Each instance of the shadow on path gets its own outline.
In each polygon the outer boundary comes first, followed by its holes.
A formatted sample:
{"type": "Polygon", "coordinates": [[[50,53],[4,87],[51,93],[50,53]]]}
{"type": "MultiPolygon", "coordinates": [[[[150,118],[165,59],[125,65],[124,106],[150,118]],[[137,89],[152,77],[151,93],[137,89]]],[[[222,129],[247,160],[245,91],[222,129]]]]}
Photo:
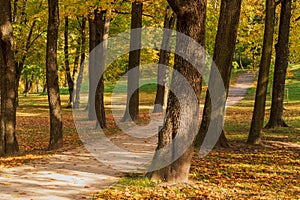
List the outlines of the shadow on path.
{"type": "MultiPolygon", "coordinates": [[[[92,193],[105,188],[117,181],[121,174],[111,168],[107,165],[102,164],[93,157],[88,151],[81,147],[51,156],[53,157],[37,160],[30,164],[7,169],[0,170],[0,200],[19,199],[28,199],[39,200],[46,199],[61,200],[84,199],[89,197],[92,193]]],[[[115,138],[111,138],[115,144],[127,150],[140,151],[152,155],[156,145],[157,137],[150,138],[149,141],[143,141],[122,135],[115,138]]],[[[254,79],[253,74],[246,73],[241,75],[233,86],[229,91],[229,96],[226,106],[231,106],[244,98],[247,93],[247,89],[252,86],[254,79]]],[[[118,158],[117,161],[127,165],[136,165],[136,160],[118,158]]],[[[111,154],[105,155],[106,159],[116,160],[114,156],[123,156],[111,154]]],[[[158,131],[156,130],[144,130],[147,131],[158,131]]],[[[156,118],[163,118],[161,115],[156,118]]]]}

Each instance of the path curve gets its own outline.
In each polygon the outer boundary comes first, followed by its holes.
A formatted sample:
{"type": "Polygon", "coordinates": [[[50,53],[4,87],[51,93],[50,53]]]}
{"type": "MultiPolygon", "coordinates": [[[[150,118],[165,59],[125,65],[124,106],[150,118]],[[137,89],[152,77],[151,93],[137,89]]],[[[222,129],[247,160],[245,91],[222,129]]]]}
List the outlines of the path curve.
{"type": "MultiPolygon", "coordinates": [[[[116,182],[121,175],[111,168],[102,164],[98,161],[88,152],[82,146],[81,147],[57,154],[51,157],[35,161],[31,163],[22,166],[5,169],[0,169],[0,200],[20,199],[21,200],[62,200],[85,199],[89,198],[95,192],[105,188],[116,182]]],[[[244,73],[238,77],[237,81],[230,89],[226,106],[231,106],[244,98],[247,93],[248,88],[252,86],[254,79],[253,75],[249,73],[244,73]]],[[[156,138],[151,138],[150,141],[145,141],[145,145],[140,145],[139,140],[134,140],[126,141],[126,137],[122,136],[117,138],[116,144],[131,148],[136,145],[136,149],[143,151],[155,150],[156,138]]],[[[129,160],[123,160],[124,164],[128,164],[129,160]]]]}

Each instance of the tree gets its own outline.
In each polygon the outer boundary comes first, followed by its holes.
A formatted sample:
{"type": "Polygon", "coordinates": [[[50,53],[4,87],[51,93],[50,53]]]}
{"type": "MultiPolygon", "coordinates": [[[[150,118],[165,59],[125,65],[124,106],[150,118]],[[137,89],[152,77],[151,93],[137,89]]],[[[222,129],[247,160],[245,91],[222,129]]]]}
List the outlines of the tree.
{"type": "Polygon", "coordinates": [[[169,62],[169,54],[170,53],[163,49],[168,49],[169,44],[172,31],[168,31],[173,29],[174,27],[175,22],[176,18],[175,13],[172,12],[171,15],[169,9],[171,8],[167,7],[165,17],[164,24],[164,28],[170,30],[164,30],[163,40],[162,43],[162,47],[159,54],[159,58],[158,75],[157,74],[158,79],[157,82],[158,82],[154,108],[153,113],[163,112],[163,105],[164,105],[167,80],[167,72],[166,68],[160,66],[160,65],[164,66],[168,66],[169,62]]]}
{"type": "Polygon", "coordinates": [[[102,128],[106,127],[105,111],[104,104],[104,82],[103,73],[105,65],[106,43],[104,40],[107,39],[109,28],[108,30],[110,20],[108,16],[109,15],[107,10],[101,10],[97,9],[93,11],[93,16],[90,16],[89,20],[90,36],[90,47],[89,70],[89,81],[90,85],[89,98],[89,104],[88,108],[89,114],[89,119],[92,120],[97,119],[97,126],[98,122],[102,128]],[[100,79],[96,75],[100,75],[100,79]]]}
{"type": "MultiPolygon", "coordinates": [[[[232,66],[232,62],[234,54],[236,41],[239,22],[241,7],[241,0],[222,0],[221,4],[218,28],[215,45],[213,59],[222,77],[224,84],[226,92],[226,99],[228,94],[230,78],[232,66]]],[[[196,147],[199,148],[203,141],[206,135],[211,119],[212,106],[209,91],[207,91],[206,96],[201,126],[196,140],[196,147]]],[[[218,145],[224,147],[229,146],[223,130],[220,139],[219,137],[218,145]]],[[[215,75],[211,71],[211,77],[215,75]]],[[[213,89],[219,89],[217,88],[212,88],[213,89]]]]}
{"type": "MultiPolygon", "coordinates": [[[[175,157],[179,156],[175,161],[163,168],[157,169],[147,175],[153,180],[161,180],[169,182],[186,182],[188,178],[191,161],[194,150],[194,143],[190,144],[184,151],[183,154],[178,155],[182,145],[188,142],[189,139],[194,140],[193,136],[198,131],[199,117],[199,99],[201,91],[201,85],[202,77],[194,66],[186,60],[177,54],[175,56],[175,63],[174,68],[178,73],[174,72],[171,83],[171,91],[168,98],[167,113],[164,126],[159,133],[159,139],[157,149],[152,162],[153,166],[157,165],[156,161],[160,156],[162,160],[167,159],[169,160],[175,157]],[[184,76],[190,86],[196,95],[196,101],[192,98],[191,93],[187,92],[182,80],[180,74],[184,76]],[[166,158],[158,153],[160,149],[170,146],[170,157],[166,158]],[[177,137],[179,137],[183,139],[174,143],[177,137]],[[177,91],[176,97],[172,91],[177,91]],[[179,106],[179,99],[183,100],[182,101],[179,106]],[[181,125],[182,129],[178,129],[181,125]]],[[[177,23],[176,30],[190,37],[203,46],[205,45],[205,30],[206,10],[207,0],[192,0],[188,1],[172,0],[167,0],[170,6],[176,14],[177,18],[177,23]]],[[[176,52],[191,52],[203,68],[205,62],[203,56],[198,53],[200,52],[194,52],[190,42],[184,42],[177,36],[176,52]]]]}
{"type": "Polygon", "coordinates": [[[80,25],[81,45],[80,43],[80,47],[81,51],[80,60],[80,67],[76,83],[76,93],[74,103],[74,108],[79,108],[80,100],[80,90],[83,78],[83,74],[85,65],[85,59],[86,41],[86,36],[85,32],[86,26],[86,18],[84,17],[82,17],[82,21],[80,25]]]}
{"type": "Polygon", "coordinates": [[[61,105],[59,89],[58,80],[57,50],[58,31],[59,25],[59,13],[58,0],[48,0],[48,28],[47,33],[46,68],[46,73],[47,83],[48,97],[50,112],[50,138],[49,149],[51,150],[63,147],[62,119],[61,110],[61,105]]]}
{"type": "Polygon", "coordinates": [[[263,41],[263,37],[256,37],[263,34],[264,28],[265,4],[265,3],[261,1],[243,0],[242,3],[242,11],[241,13],[239,29],[236,47],[236,52],[239,56],[241,65],[242,64],[245,66],[249,65],[254,68],[258,68],[262,47],[263,41]]]}
{"type": "Polygon", "coordinates": [[[257,144],[261,143],[261,132],[263,127],[265,111],[265,105],[266,101],[267,89],[269,78],[269,73],[272,54],[273,40],[275,20],[275,11],[276,5],[275,0],[266,0],[266,11],[265,26],[264,39],[261,59],[259,67],[259,73],[257,86],[256,93],[254,109],[252,119],[249,135],[246,143],[253,144],[257,144]]]}
{"type": "MultiPolygon", "coordinates": [[[[29,2],[26,0],[21,1],[22,6],[18,15],[18,2],[14,1],[13,21],[15,25],[15,29],[17,34],[15,35],[16,39],[15,43],[16,43],[15,59],[16,61],[16,100],[18,106],[18,93],[19,83],[22,75],[27,66],[33,64],[33,62],[28,61],[28,58],[33,57],[40,57],[36,53],[40,55],[41,51],[36,51],[32,50],[37,44],[38,40],[45,32],[45,27],[41,26],[39,12],[43,12],[44,8],[43,7],[43,1],[36,5],[36,3],[29,2]],[[27,32],[29,34],[23,34],[27,32]]],[[[29,87],[25,87],[24,92],[25,94],[29,92],[29,87]]],[[[25,79],[29,83],[32,81],[30,81],[25,79]]],[[[32,74],[28,75],[32,77],[32,74]]],[[[42,41],[44,42],[44,38],[42,41]]]]}
{"type": "Polygon", "coordinates": [[[89,30],[90,40],[89,39],[90,46],[89,69],[89,96],[88,115],[90,120],[94,120],[97,119],[97,112],[99,112],[98,115],[101,119],[99,122],[101,126],[105,127],[105,121],[104,98],[104,82],[103,75],[105,54],[103,46],[96,47],[104,41],[105,27],[106,18],[107,10],[95,9],[89,18],[89,26],[90,32],[89,30]],[[100,80],[95,74],[100,75],[101,74],[100,80]],[[95,105],[97,106],[97,111],[95,106],[95,105]],[[98,60],[99,56],[101,58],[98,60]]]}
{"type": "Polygon", "coordinates": [[[15,131],[16,123],[16,92],[15,85],[16,79],[15,72],[16,74],[15,67],[14,52],[13,29],[11,23],[11,2],[8,0],[0,1],[0,10],[1,14],[0,23],[0,57],[1,79],[1,113],[0,140],[0,155],[17,152],[19,149],[15,131]]]}
{"type": "Polygon", "coordinates": [[[104,98],[104,75],[105,63],[107,47],[108,43],[107,38],[108,40],[110,21],[110,10],[105,10],[103,13],[101,18],[98,19],[102,21],[100,21],[96,24],[98,24],[97,28],[98,28],[100,33],[99,40],[101,46],[100,53],[100,60],[99,64],[100,72],[101,75],[100,80],[97,85],[95,96],[95,107],[97,119],[97,127],[99,124],[101,128],[106,128],[106,119],[105,115],[104,98]]]}
{"type": "MultiPolygon", "coordinates": [[[[141,30],[135,32],[131,32],[130,47],[129,60],[128,72],[128,77],[127,100],[127,104],[124,116],[123,115],[122,121],[134,121],[138,119],[139,115],[139,72],[140,59],[141,37],[141,30]]],[[[137,29],[142,29],[142,20],[143,4],[138,2],[132,2],[131,23],[131,30],[137,29]]]]}
{"type": "Polygon", "coordinates": [[[74,81],[72,76],[71,75],[70,67],[69,56],[69,44],[68,40],[69,32],[69,19],[67,15],[65,18],[64,36],[64,45],[65,63],[66,76],[67,80],[69,93],[69,97],[68,106],[66,107],[70,108],[72,107],[73,97],[74,81]]]}
{"type": "Polygon", "coordinates": [[[266,128],[285,127],[289,126],[284,122],[283,117],[283,112],[284,106],[283,108],[284,92],[285,80],[287,71],[289,54],[289,37],[290,31],[291,9],[291,0],[281,0],[281,9],[280,20],[278,40],[277,44],[275,46],[276,54],[274,74],[272,100],[270,118],[266,128]]]}

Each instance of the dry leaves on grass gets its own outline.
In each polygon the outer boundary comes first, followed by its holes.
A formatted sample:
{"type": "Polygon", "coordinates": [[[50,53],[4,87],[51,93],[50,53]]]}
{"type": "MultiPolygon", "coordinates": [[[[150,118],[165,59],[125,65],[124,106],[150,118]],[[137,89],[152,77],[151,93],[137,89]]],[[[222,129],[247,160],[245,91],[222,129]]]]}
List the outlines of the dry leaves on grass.
{"type": "Polygon", "coordinates": [[[247,199],[251,198],[266,199],[296,199],[300,193],[300,164],[299,149],[286,147],[279,148],[271,145],[265,146],[248,146],[240,142],[233,142],[231,148],[226,149],[214,150],[206,157],[200,159],[195,155],[192,163],[190,177],[190,183],[186,184],[171,185],[162,183],[157,184],[141,177],[137,178],[124,178],[116,185],[109,189],[97,194],[96,199],[229,199],[247,199]]]}

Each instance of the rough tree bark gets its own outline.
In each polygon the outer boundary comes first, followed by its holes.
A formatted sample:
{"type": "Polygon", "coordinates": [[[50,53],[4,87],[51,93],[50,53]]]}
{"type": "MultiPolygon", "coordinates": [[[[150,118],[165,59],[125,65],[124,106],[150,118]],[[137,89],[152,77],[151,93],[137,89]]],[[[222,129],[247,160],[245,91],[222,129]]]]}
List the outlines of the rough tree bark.
{"type": "Polygon", "coordinates": [[[62,122],[61,107],[60,95],[59,91],[58,78],[57,51],[58,30],[59,26],[59,13],[58,0],[48,0],[48,10],[49,14],[48,19],[47,42],[46,59],[46,75],[47,83],[48,97],[50,112],[50,138],[49,149],[51,150],[61,148],[63,145],[62,122]]]}
{"type": "Polygon", "coordinates": [[[254,109],[252,119],[249,135],[246,143],[253,144],[261,144],[261,134],[263,126],[265,113],[265,105],[266,101],[267,89],[269,78],[269,74],[272,52],[273,44],[273,40],[275,21],[275,11],[276,5],[275,0],[266,0],[266,13],[265,24],[264,39],[263,44],[262,55],[259,67],[259,73],[257,86],[256,93],[254,109]]]}
{"type": "Polygon", "coordinates": [[[19,149],[17,140],[15,132],[16,120],[16,91],[15,86],[16,78],[15,73],[16,73],[14,56],[13,37],[13,29],[11,23],[11,1],[7,0],[2,0],[4,1],[0,1],[0,11],[1,15],[0,22],[0,57],[1,79],[1,98],[0,135],[0,155],[17,152],[19,149]]]}
{"type": "MultiPolygon", "coordinates": [[[[130,73],[128,73],[128,78],[127,99],[127,104],[126,108],[125,113],[121,121],[134,121],[138,119],[139,115],[139,72],[140,59],[141,37],[141,31],[136,31],[134,35],[131,31],[130,48],[131,50],[129,54],[129,62],[128,71],[130,71],[130,73]],[[132,50],[132,49],[137,49],[133,51],[132,50]]],[[[131,22],[131,30],[135,29],[142,28],[142,20],[143,4],[141,3],[134,2],[132,3],[131,22]]]]}
{"type": "Polygon", "coordinates": [[[291,0],[281,0],[281,9],[280,20],[278,40],[277,44],[275,46],[276,54],[275,65],[273,85],[272,101],[270,117],[268,124],[267,123],[266,128],[284,127],[288,126],[283,119],[283,112],[284,108],[283,104],[284,98],[284,90],[286,74],[288,65],[289,49],[289,35],[290,31],[291,9],[291,0]]]}
{"type": "Polygon", "coordinates": [[[80,49],[81,53],[80,58],[80,67],[76,83],[76,93],[74,103],[74,108],[79,108],[80,102],[80,90],[83,78],[83,74],[85,65],[85,59],[86,41],[86,36],[85,32],[86,26],[86,19],[84,16],[82,19],[80,32],[81,36],[81,45],[80,49]]]}
{"type": "MultiPolygon", "coordinates": [[[[213,59],[221,75],[223,80],[227,98],[228,94],[230,78],[232,66],[232,62],[234,54],[236,41],[239,22],[241,7],[241,0],[222,0],[221,4],[218,28],[215,45],[213,59]]],[[[196,148],[200,147],[206,135],[211,119],[212,106],[209,91],[207,91],[206,96],[205,105],[204,107],[202,121],[199,132],[196,139],[196,148]]],[[[223,131],[218,141],[217,146],[228,147],[228,142],[223,131]]],[[[214,74],[209,75],[213,76],[214,74]]]]}
{"type": "MultiPolygon", "coordinates": [[[[169,64],[169,52],[163,49],[168,49],[169,44],[172,31],[164,31],[163,39],[162,43],[162,47],[160,51],[159,57],[157,81],[158,82],[156,95],[154,108],[153,113],[158,113],[163,111],[163,107],[165,99],[165,95],[167,80],[167,76],[168,70],[160,66],[168,66],[169,64]]],[[[174,27],[175,22],[176,18],[175,14],[173,11],[170,15],[170,7],[167,7],[165,15],[164,24],[164,28],[167,29],[172,30],[174,27]]]]}
{"type": "MultiPolygon", "coordinates": [[[[168,100],[167,113],[164,126],[159,133],[159,138],[157,150],[161,149],[171,145],[171,156],[174,157],[180,156],[176,160],[167,166],[149,173],[148,176],[153,180],[160,180],[170,182],[187,182],[190,168],[191,161],[194,150],[193,136],[198,130],[197,123],[199,123],[199,99],[201,91],[201,86],[202,78],[195,67],[190,63],[176,53],[174,69],[180,73],[174,72],[171,83],[171,91],[177,91],[176,97],[173,92],[170,92],[168,100]],[[177,155],[178,151],[180,151],[181,147],[175,144],[176,137],[180,137],[185,140],[191,140],[192,142],[187,149],[184,150],[183,154],[177,155]],[[188,83],[194,91],[197,96],[196,103],[195,101],[186,90],[179,74],[185,77],[188,83]],[[179,99],[183,100],[182,101],[179,106],[179,99]],[[180,131],[183,130],[188,131],[185,133],[180,131]]],[[[205,46],[205,33],[206,7],[207,3],[206,0],[192,0],[188,1],[168,0],[168,3],[176,14],[177,18],[176,30],[192,38],[200,44],[200,45],[205,46]]],[[[203,60],[189,43],[181,41],[178,36],[176,48],[177,52],[189,52],[195,56],[201,65],[204,65],[204,56],[202,55],[203,60]]],[[[153,158],[153,162],[160,156],[157,151],[153,158]]],[[[181,144],[189,141],[180,141],[180,146],[181,144]]],[[[158,163],[151,163],[155,166],[158,163]]]]}

